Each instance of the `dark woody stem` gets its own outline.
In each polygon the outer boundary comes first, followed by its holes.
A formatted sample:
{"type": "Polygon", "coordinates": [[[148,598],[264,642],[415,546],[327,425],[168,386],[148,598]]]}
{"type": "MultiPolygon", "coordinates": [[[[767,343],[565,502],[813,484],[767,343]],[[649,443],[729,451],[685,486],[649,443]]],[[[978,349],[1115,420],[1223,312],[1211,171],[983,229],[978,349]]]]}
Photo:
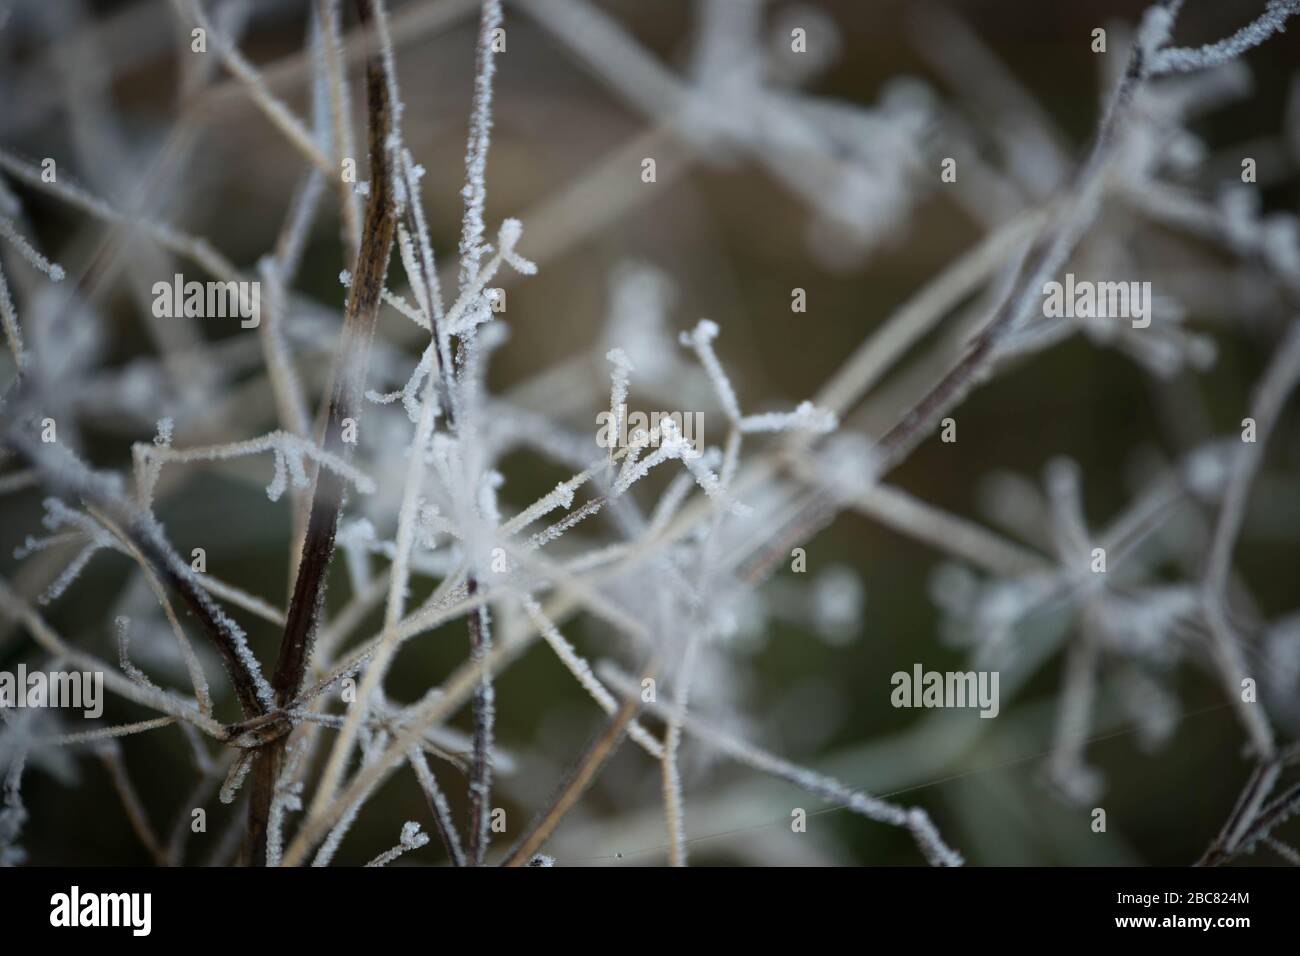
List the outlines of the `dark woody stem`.
{"type": "MultiPolygon", "coordinates": [[[[349,461],[354,443],[348,433],[355,430],[361,407],[367,366],[378,315],[381,293],[394,240],[397,211],[392,189],[393,163],[388,141],[392,123],[392,108],[380,56],[372,55],[366,63],[370,170],[370,189],[335,368],[323,445],[327,452],[349,461]]],[[[320,620],[346,483],[334,470],[318,470],[294,588],[272,682],[277,704],[282,707],[296,696],[302,686],[320,620]]],[[[287,741],[282,736],[261,749],[253,773],[243,860],[250,865],[265,865],[267,820],[287,741]]],[[[362,23],[370,21],[371,0],[357,0],[362,23]]]]}

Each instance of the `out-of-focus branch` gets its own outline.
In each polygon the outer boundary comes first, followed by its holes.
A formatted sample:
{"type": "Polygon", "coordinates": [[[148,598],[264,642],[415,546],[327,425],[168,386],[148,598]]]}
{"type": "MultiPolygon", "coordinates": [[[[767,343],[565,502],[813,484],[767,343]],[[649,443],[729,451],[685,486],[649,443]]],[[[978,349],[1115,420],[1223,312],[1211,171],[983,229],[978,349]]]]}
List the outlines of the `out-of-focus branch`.
{"type": "Polygon", "coordinates": [[[541,848],[568,811],[579,799],[620,744],[630,723],[638,710],[640,701],[636,692],[627,695],[618,710],[609,719],[600,733],[590,744],[549,806],[533,824],[502,865],[508,867],[525,866],[541,848]]]}

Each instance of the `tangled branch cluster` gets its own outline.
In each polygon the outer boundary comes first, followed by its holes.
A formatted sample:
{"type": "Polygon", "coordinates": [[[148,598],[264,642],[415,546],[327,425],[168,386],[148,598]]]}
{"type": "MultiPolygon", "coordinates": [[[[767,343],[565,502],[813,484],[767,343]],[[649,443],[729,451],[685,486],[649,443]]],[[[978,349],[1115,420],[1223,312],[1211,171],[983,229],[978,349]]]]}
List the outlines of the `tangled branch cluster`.
{"type": "MultiPolygon", "coordinates": [[[[964,857],[921,811],[768,752],[721,720],[747,636],[790,614],[833,636],[857,627],[862,597],[841,568],[798,590],[771,574],[841,513],[854,510],[947,555],[932,584],[944,631],[1015,695],[1048,657],[1066,657],[1048,774],[1066,800],[1091,806],[1106,784],[1085,757],[1103,666],[1120,675],[1134,719],[1155,742],[1172,733],[1170,673],[1182,659],[1207,668],[1223,686],[1255,771],[1204,862],[1222,863],[1265,844],[1295,856],[1273,833],[1300,805],[1296,745],[1300,626],[1260,619],[1232,557],[1266,448],[1300,375],[1300,320],[1273,331],[1277,349],[1246,410],[1252,438],[1213,439],[1182,461],[1150,462],[1145,493],[1100,529],[1085,520],[1079,465],[1052,460],[1041,486],[1003,475],[985,495],[989,523],[937,508],[886,479],[976,388],[1079,332],[1160,378],[1214,364],[1214,339],[1183,324],[1186,311],[1171,295],[1157,301],[1149,328],[1042,315],[1043,287],[1069,270],[1103,272],[1115,265],[1115,232],[1169,231],[1219,248],[1252,283],[1294,310],[1300,297],[1300,235],[1294,215],[1262,215],[1251,184],[1209,191],[1205,149],[1188,124],[1249,91],[1240,54],[1281,32],[1300,3],[1275,0],[1241,32],[1200,48],[1172,43],[1182,0],[1159,1],[1106,60],[1104,107],[1086,154],[1077,162],[1050,120],[963,23],[936,9],[926,15],[934,69],[968,85],[949,103],[918,81],[893,83],[870,109],[802,91],[835,58],[835,24],[815,9],[768,10],[758,0],[702,0],[690,69],[678,75],[589,0],[530,0],[517,6],[652,124],[534,217],[486,220],[495,73],[505,51],[502,0],[433,0],[389,14],[382,0],[360,0],[351,30],[339,0],[309,3],[305,50],[282,63],[255,65],[239,48],[251,5],[174,0],[188,97],[245,95],[294,152],[300,176],[274,247],[245,269],[152,206],[148,174],[129,179],[134,149],[93,77],[106,70],[89,41],[63,41],[82,62],[66,93],[78,134],[52,177],[40,161],[0,148],[0,313],[10,354],[3,400],[4,494],[40,489],[45,537],[28,536],[20,574],[0,582],[0,610],[46,667],[103,672],[107,690],[156,716],[73,731],[50,712],[2,710],[6,778],[0,856],[22,861],[24,775],[90,751],[107,763],[137,835],[159,863],[190,863],[191,812],[211,799],[247,804],[212,858],[270,865],[327,864],[385,780],[409,773],[428,800],[428,827],[453,865],[548,865],[556,828],[625,738],[659,769],[668,860],[686,863],[688,806],[680,769],[684,740],[907,833],[926,862],[960,866],[964,857]],[[488,388],[489,363],[506,341],[504,293],[575,241],[572,209],[587,232],[644,201],[644,155],[661,185],[698,159],[756,163],[809,208],[809,251],[828,265],[861,261],[898,231],[924,196],[944,189],[987,233],[879,324],[811,401],[769,409],[734,385],[715,346],[727,336],[709,319],[670,334],[671,280],[650,265],[628,265],[612,276],[609,327],[585,356],[508,394],[488,388]],[[494,794],[512,758],[496,734],[497,678],[533,645],[545,645],[608,721],[508,846],[493,847],[494,794]],[[433,188],[409,146],[395,40],[477,7],[479,20],[456,263],[439,265],[422,196],[433,188]],[[249,475],[291,514],[286,598],[236,587],[178,548],[155,512],[190,469],[249,475]],[[103,292],[118,287],[147,315],[149,281],[189,267],[220,283],[261,283],[258,325],[210,342],[190,315],[147,324],[156,355],[110,365],[103,292]],[[725,425],[720,445],[694,441],[672,417],[608,449],[536,397],[573,387],[603,361],[610,417],[624,425],[629,393],[706,405],[725,425]],[[197,772],[167,834],[148,819],[120,755],[123,737],[181,732],[197,772]],[[73,598],[78,574],[103,550],[133,571],[104,625],[116,638],[116,664],[54,630],[38,608],[73,598]],[[35,247],[24,201],[39,193],[67,206],[98,242],[66,269],[35,247]],[[334,213],[346,303],[341,314],[295,286],[313,229],[334,213]],[[435,638],[464,646],[464,661],[450,673],[424,674],[425,695],[400,703],[385,689],[399,652],[435,638]],[[501,461],[523,449],[572,475],[530,503],[519,504],[501,461]],[[155,438],[133,444],[131,474],[94,467],[86,433],[109,424],[155,438]],[[356,182],[351,72],[363,60],[368,180],[356,182]],[[901,409],[880,382],[923,342],[922,382],[901,409]],[[593,664],[566,635],[580,618],[599,629],[611,660],[593,664]],[[274,659],[253,652],[247,621],[282,633],[274,659]],[[275,89],[296,74],[310,87],[304,118],[275,89]],[[980,131],[962,113],[991,107],[1007,122],[980,131]],[[473,716],[468,738],[446,725],[465,707],[473,716]],[[449,780],[465,790],[466,820],[456,819],[449,780]],[[76,186],[64,170],[103,156],[76,186]]],[[[431,842],[413,820],[370,863],[380,867],[431,842]]],[[[62,36],[63,12],[21,14],[0,30],[62,36]]],[[[200,108],[190,107],[157,162],[183,156],[200,108]]]]}

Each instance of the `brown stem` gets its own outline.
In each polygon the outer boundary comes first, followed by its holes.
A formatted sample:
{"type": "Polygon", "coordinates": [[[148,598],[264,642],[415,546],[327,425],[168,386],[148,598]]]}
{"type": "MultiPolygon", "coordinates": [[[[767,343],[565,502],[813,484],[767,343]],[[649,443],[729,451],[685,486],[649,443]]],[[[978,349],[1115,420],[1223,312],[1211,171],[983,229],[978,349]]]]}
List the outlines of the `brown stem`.
{"type": "Polygon", "coordinates": [[[466,858],[450,815],[448,806],[438,787],[421,745],[415,745],[409,753],[409,762],[425,795],[434,822],[435,828],[453,866],[460,867],[466,865],[466,858]]]}
{"type": "MultiPolygon", "coordinates": [[[[257,679],[240,648],[243,637],[211,596],[197,582],[188,566],[171,545],[157,521],[103,477],[95,474],[79,459],[56,445],[45,445],[16,424],[5,441],[13,452],[37,471],[47,487],[59,493],[75,496],[110,519],[166,583],[182,597],[210,642],[220,654],[246,718],[262,715],[267,711],[257,693],[257,679]]],[[[15,414],[15,423],[23,417],[15,414]]]]}
{"type": "MultiPolygon", "coordinates": [[[[374,59],[366,66],[370,117],[371,190],[365,216],[362,242],[353,276],[323,444],[326,452],[350,460],[353,444],[343,433],[349,424],[354,428],[359,414],[365,374],[378,313],[380,295],[393,242],[395,218],[386,140],[390,126],[390,110],[381,65],[374,59]]],[[[346,482],[336,471],[321,469],[318,474],[301,559],[273,683],[281,703],[292,698],[300,688],[325,592],[326,574],[334,551],[334,542],[346,482]]]]}
{"type": "MultiPolygon", "coordinates": [[[[490,675],[485,667],[472,698],[473,735],[472,750],[472,766],[469,787],[470,816],[468,854],[470,865],[477,866],[483,865],[489,840],[488,833],[492,776],[491,753],[493,738],[493,689],[490,675]]],[[[469,614],[469,631],[471,658],[476,665],[484,661],[491,644],[490,627],[486,608],[479,606],[469,614]]],[[[476,578],[470,577],[467,581],[467,594],[472,597],[478,588],[476,578]]]]}
{"type": "MultiPolygon", "coordinates": [[[[370,171],[370,190],[334,374],[323,446],[326,451],[349,461],[354,443],[345,437],[345,428],[354,431],[359,415],[367,365],[395,231],[396,207],[391,188],[393,169],[388,141],[392,123],[392,107],[380,57],[371,55],[366,66],[370,171]]],[[[333,470],[319,469],[295,582],[272,684],[279,707],[294,699],[302,685],[321,615],[346,482],[333,470]]],[[[266,826],[287,739],[283,735],[261,749],[254,767],[244,851],[245,863],[264,866],[266,826]]],[[[357,0],[362,22],[370,20],[370,0],[357,0]]]]}
{"type": "Polygon", "coordinates": [[[150,821],[126,768],[115,740],[98,748],[98,754],[109,773],[132,828],[156,865],[165,867],[170,865],[167,854],[150,821]]]}
{"type": "Polygon", "coordinates": [[[1199,867],[1216,867],[1229,862],[1241,853],[1250,851],[1259,841],[1268,837],[1276,827],[1300,811],[1300,784],[1295,784],[1271,802],[1264,803],[1281,773],[1281,763],[1277,760],[1259,764],[1254,770],[1223,828],[1202,857],[1195,865],[1199,867]]]}
{"type": "MultiPolygon", "coordinates": [[[[1095,216],[1096,204],[1100,205],[1105,173],[1112,157],[1118,137],[1139,88],[1147,77],[1148,63],[1140,34],[1133,42],[1126,67],[1104,113],[1088,157],[1078,171],[1072,188],[1073,198],[1055,232],[1030,269],[1022,273],[1020,286],[970,346],[960,360],[878,443],[883,473],[898,464],[932,429],[946,411],[959,402],[984,376],[1005,336],[1027,320],[1045,282],[1053,278],[1082,239],[1095,216]]],[[[1162,5],[1176,12],[1178,0],[1161,0],[1162,5]]]]}
{"type": "MultiPolygon", "coordinates": [[[[611,716],[599,735],[592,741],[547,809],[539,816],[502,865],[508,867],[525,866],[546,842],[565,815],[587,789],[604,765],[617,749],[640,706],[640,697],[636,694],[628,694],[619,709],[611,716]]],[[[655,663],[642,672],[653,673],[659,666],[655,663]]]]}
{"type": "MultiPolygon", "coordinates": [[[[1021,270],[1016,286],[989,322],[969,345],[954,366],[875,444],[877,478],[896,467],[929,435],[945,413],[958,404],[985,378],[1006,337],[1028,320],[1044,282],[1053,278],[1086,233],[1101,200],[1104,178],[1122,125],[1147,74],[1148,65],[1140,37],[1134,41],[1125,70],[1109,102],[1088,157],[1076,173],[1072,191],[1073,198],[1051,238],[1039,252],[1030,268],[1021,270]]],[[[750,582],[768,575],[794,542],[805,539],[828,525],[841,508],[832,493],[823,492],[783,528],[768,547],[742,567],[739,575],[750,582]]],[[[1177,0],[1160,0],[1162,6],[1177,11],[1177,0]]]]}

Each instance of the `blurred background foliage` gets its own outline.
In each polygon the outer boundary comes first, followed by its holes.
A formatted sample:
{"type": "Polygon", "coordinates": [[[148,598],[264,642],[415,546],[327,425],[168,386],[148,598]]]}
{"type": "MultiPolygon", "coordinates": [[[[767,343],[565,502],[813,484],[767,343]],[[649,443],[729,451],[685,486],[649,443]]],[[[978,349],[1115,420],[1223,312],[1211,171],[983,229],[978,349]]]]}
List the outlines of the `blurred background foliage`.
{"type": "MultiPolygon", "coordinates": [[[[1248,771],[1240,732],[1213,680],[1185,664],[1175,679],[1182,711],[1170,743],[1147,753],[1121,713],[1104,704],[1087,758],[1106,775],[1107,833],[1091,833],[1089,812],[1060,801],[1042,779],[1061,676],[1058,656],[994,720],[891,709],[889,675],[921,661],[928,669],[965,669],[963,653],[943,643],[929,581],[942,556],[859,516],[847,513],[806,545],[810,577],[841,563],[859,575],[866,597],[857,639],[830,643],[797,622],[771,618],[739,694],[748,731],[791,759],[831,769],[848,782],[925,806],[947,838],[975,864],[1186,864],[1196,859],[1224,821],[1248,771]]],[[[492,386],[505,391],[600,339],[610,305],[610,275],[625,260],[648,261],[672,278],[676,328],[709,316],[724,329],[718,349],[745,400],[798,401],[813,394],[859,342],[983,231],[958,205],[933,189],[878,251],[848,268],[829,268],[808,253],[806,207],[744,157],[699,164],[661,188],[642,185],[629,167],[626,187],[658,192],[570,246],[507,292],[511,342],[493,358],[492,386]],[[791,314],[790,289],[807,289],[808,313],[791,314]]],[[[1036,480],[1051,457],[1069,454],[1084,466],[1087,516],[1101,525],[1132,499],[1135,456],[1152,446],[1167,457],[1237,426],[1285,314],[1207,314],[1192,300],[1190,322],[1214,330],[1220,356],[1214,369],[1159,383],[1120,354],[1076,336],[978,389],[960,409],[958,443],[925,442],[890,480],[957,514],[975,514],[981,485],[994,471],[1011,470],[1036,480]]],[[[646,124],[529,19],[507,6],[508,53],[500,58],[495,126],[488,171],[488,221],[528,216],[646,124]]],[[[685,788],[692,863],[918,863],[909,837],[732,766],[710,761],[687,739],[685,788]],[[807,836],[790,833],[791,806],[811,812],[807,836]]],[[[204,100],[191,163],[149,185],[166,219],[207,237],[238,265],[250,265],[273,244],[302,165],[242,95],[204,100]]],[[[1098,119],[1100,58],[1088,48],[1093,27],[1137,22],[1141,2],[990,0],[949,3],[1036,98],[1081,156],[1098,119]]],[[[409,144],[427,172],[422,189],[437,250],[447,262],[456,244],[474,42],[472,15],[414,39],[398,38],[409,144]]],[[[288,509],[265,500],[259,475],[193,467],[158,509],[181,553],[202,545],[215,573],[279,605],[286,600],[288,509]]],[[[540,646],[498,679],[498,740],[517,763],[498,796],[516,835],[603,716],[540,646]]],[[[181,33],[162,0],[89,3],[69,28],[100,44],[116,68],[108,91],[145,162],[183,110],[176,62],[181,33]]],[[[101,765],[79,760],[77,785],[44,772],[28,774],[25,844],[34,863],[147,864],[101,765]]],[[[900,75],[924,78],[945,101],[956,93],[928,68],[913,1],[819,2],[840,27],[840,56],[809,88],[819,94],[869,106],[900,75]]],[[[664,852],[657,767],[626,745],[558,835],[559,864],[662,862],[664,852]]],[[[1268,617],[1295,610],[1300,513],[1300,423],[1293,402],[1271,445],[1268,471],[1236,558],[1268,617]]],[[[1195,125],[1214,151],[1279,134],[1300,66],[1300,31],[1292,30],[1248,55],[1254,94],[1195,125]]],[[[5,75],[18,86],[0,93],[0,142],[31,156],[69,156],[77,117],[52,102],[40,108],[25,95],[63,69],[46,46],[29,46],[5,75]]],[[[131,569],[119,556],[102,555],[47,615],[63,635],[114,660],[109,608],[131,569]]],[[[167,827],[191,787],[192,771],[182,735],[168,729],[130,740],[124,756],[156,826],[167,827]]],[[[693,8],[685,0],[599,2],[667,65],[686,67],[693,8]]],[[[428,817],[411,775],[395,775],[345,841],[337,862],[359,864],[392,843],[401,820],[428,817]]],[[[405,648],[386,689],[395,700],[412,700],[465,657],[464,625],[451,625],[405,648]]],[[[252,61],[265,65],[301,50],[306,4],[260,0],[240,46],[252,61]]],[[[298,286],[327,307],[342,311],[335,206],[326,201],[298,286]]],[[[78,275],[84,217],[46,196],[19,189],[39,240],[78,275]]],[[[39,491],[0,498],[0,574],[15,576],[14,548],[39,530],[39,491]]],[[[108,289],[108,364],[123,364],[151,347],[131,297],[108,289]]],[[[1180,43],[1203,42],[1234,30],[1256,5],[1191,1],[1178,30],[1180,43]]],[[[506,500],[521,505],[565,475],[525,454],[507,460],[506,500]]],[[[89,457],[101,466],[128,467],[129,443],[152,435],[87,430],[89,457]]],[[[1300,210],[1300,180],[1292,167],[1260,186],[1267,209],[1300,210]]],[[[595,365],[589,382],[574,381],[574,423],[591,419],[607,386],[595,365]]],[[[212,852],[232,811],[211,802],[208,833],[192,839],[195,861],[212,852]]],[[[245,620],[260,660],[273,661],[277,629],[245,620]]],[[[5,626],[0,665],[31,659],[25,640],[5,626]]],[[[591,659],[604,656],[604,635],[591,626],[569,632],[591,659]]],[[[443,781],[459,820],[465,812],[462,778],[447,769],[443,781]]],[[[142,719],[132,706],[110,699],[106,720],[142,719]]],[[[403,862],[440,860],[437,842],[403,862]]],[[[284,95],[298,111],[307,107],[300,87],[284,95]]],[[[338,564],[331,603],[347,593],[338,564]]],[[[1214,261],[1213,249],[1190,249],[1190,260],[1214,261]]],[[[274,425],[271,405],[249,435],[274,425]]]]}

